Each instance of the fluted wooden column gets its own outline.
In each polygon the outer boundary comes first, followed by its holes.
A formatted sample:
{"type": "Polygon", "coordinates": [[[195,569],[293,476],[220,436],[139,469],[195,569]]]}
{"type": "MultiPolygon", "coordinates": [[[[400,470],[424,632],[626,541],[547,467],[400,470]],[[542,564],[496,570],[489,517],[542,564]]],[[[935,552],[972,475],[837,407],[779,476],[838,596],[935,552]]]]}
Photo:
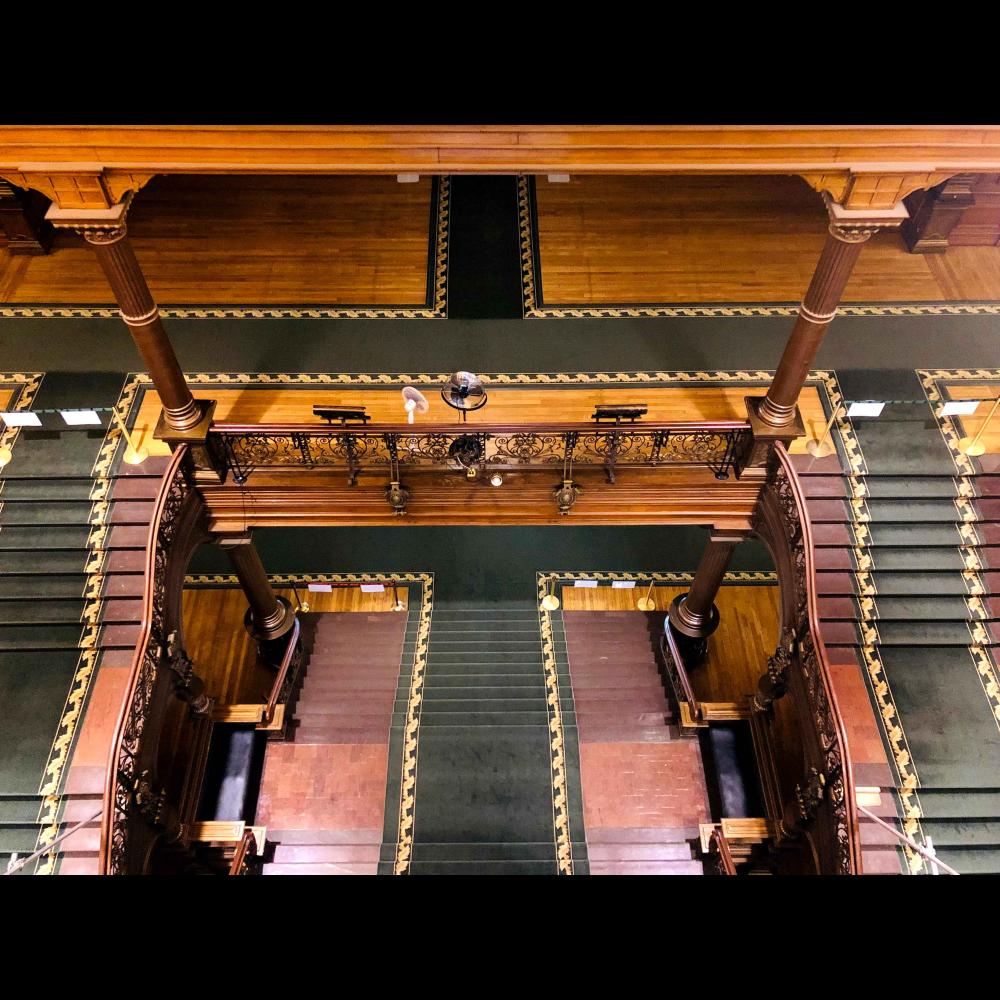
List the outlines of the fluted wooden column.
{"type": "Polygon", "coordinates": [[[847,284],[864,243],[881,228],[899,226],[907,215],[902,204],[886,211],[848,210],[829,199],[827,203],[830,220],[827,238],[792,331],[767,394],[763,400],[748,400],[753,428],[795,428],[792,438],[801,432],[796,413],[797,400],[813,365],[827,328],[835,316],[847,284]]]}
{"type": "Polygon", "coordinates": [[[58,228],[72,228],[79,232],[92,247],[119,306],[121,317],[128,327],[163,405],[161,424],[157,429],[158,436],[168,439],[187,438],[196,429],[207,431],[207,424],[214,404],[193,398],[161,320],[159,312],[128,240],[125,218],[129,202],[127,200],[109,209],[69,210],[52,206],[45,217],[58,228]]]}
{"type": "Polygon", "coordinates": [[[225,537],[219,540],[219,546],[226,550],[249,604],[245,619],[245,626],[252,637],[261,643],[269,643],[285,635],[292,627],[295,615],[288,601],[275,595],[263,565],[250,536],[250,534],[225,537]]]}

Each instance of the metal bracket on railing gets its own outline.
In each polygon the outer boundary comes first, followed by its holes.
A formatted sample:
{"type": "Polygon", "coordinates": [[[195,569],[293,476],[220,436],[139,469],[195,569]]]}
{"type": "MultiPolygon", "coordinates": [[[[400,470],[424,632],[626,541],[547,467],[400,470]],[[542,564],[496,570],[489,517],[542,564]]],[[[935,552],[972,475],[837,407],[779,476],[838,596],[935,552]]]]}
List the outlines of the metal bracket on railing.
{"type": "Polygon", "coordinates": [[[245,484],[254,470],[251,466],[245,466],[241,464],[234,446],[234,439],[226,435],[222,435],[223,450],[226,462],[233,475],[234,482],[241,486],[245,484]]]}
{"type": "Polygon", "coordinates": [[[357,450],[355,442],[355,436],[350,434],[345,434],[342,439],[344,443],[348,467],[348,477],[347,481],[349,486],[356,486],[359,469],[359,464],[357,460],[357,450]]]}
{"type": "Polygon", "coordinates": [[[399,474],[398,443],[396,435],[386,433],[383,437],[390,459],[390,483],[387,489],[386,496],[387,501],[397,515],[401,516],[406,513],[406,506],[409,499],[409,491],[401,485],[399,474]]]}

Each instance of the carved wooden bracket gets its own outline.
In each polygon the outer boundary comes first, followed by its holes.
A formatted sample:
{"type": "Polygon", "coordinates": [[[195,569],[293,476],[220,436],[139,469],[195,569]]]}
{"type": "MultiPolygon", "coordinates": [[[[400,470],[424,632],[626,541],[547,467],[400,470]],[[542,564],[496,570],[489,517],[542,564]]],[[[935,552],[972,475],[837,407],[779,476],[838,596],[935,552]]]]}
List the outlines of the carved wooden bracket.
{"type": "Polygon", "coordinates": [[[98,165],[67,165],[61,170],[54,170],[44,165],[23,164],[19,171],[7,171],[1,176],[16,187],[39,191],[61,209],[106,209],[114,207],[128,194],[137,192],[156,174],[104,169],[98,165]]]}
{"type": "Polygon", "coordinates": [[[846,168],[842,171],[807,173],[799,174],[806,182],[818,192],[827,194],[844,208],[853,211],[882,211],[895,208],[906,196],[915,191],[936,185],[946,180],[957,172],[928,171],[924,172],[873,172],[855,173],[846,168]]]}

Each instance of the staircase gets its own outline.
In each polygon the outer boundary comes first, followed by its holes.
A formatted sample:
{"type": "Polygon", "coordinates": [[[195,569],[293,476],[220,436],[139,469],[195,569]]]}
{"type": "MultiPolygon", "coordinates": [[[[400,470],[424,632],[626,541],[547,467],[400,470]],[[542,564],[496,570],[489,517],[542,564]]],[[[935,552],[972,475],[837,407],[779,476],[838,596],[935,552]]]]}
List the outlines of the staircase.
{"type": "Polygon", "coordinates": [[[406,689],[400,685],[400,664],[411,662],[419,617],[417,609],[405,614],[324,613],[316,616],[316,628],[289,730],[290,742],[268,744],[257,820],[268,827],[267,840],[277,846],[263,870],[263,875],[345,875],[376,874],[383,836],[382,819],[390,729],[398,711],[405,713],[406,689]],[[345,766],[353,756],[357,770],[347,772],[345,766]],[[296,802],[284,800],[289,793],[296,802]]]}
{"type": "MultiPolygon", "coordinates": [[[[495,604],[472,608],[438,602],[433,614],[420,727],[412,874],[552,874],[556,872],[548,717],[537,609],[531,604],[495,604]]],[[[575,723],[569,691],[562,691],[563,722],[568,732],[575,723]]],[[[582,842],[572,844],[577,871],[585,870],[585,847],[582,842]]],[[[581,824],[570,823],[571,834],[580,835],[581,824]]]]}
{"type": "MultiPolygon", "coordinates": [[[[54,835],[101,809],[108,747],[120,703],[121,680],[131,662],[140,616],[143,554],[149,517],[165,461],[150,459],[141,467],[124,467],[116,478],[94,480],[91,475],[102,438],[74,430],[58,433],[23,431],[14,448],[14,457],[0,483],[0,692],[5,714],[0,761],[0,863],[5,868],[12,851],[23,857],[35,850],[43,828],[54,835]],[[81,708],[67,752],[50,760],[50,750],[79,665],[89,662],[96,665],[88,682],[77,684],[75,700],[81,708]],[[94,703],[95,692],[100,693],[97,719],[84,721],[82,713],[94,703]],[[101,675],[112,671],[117,685],[101,675]]],[[[96,873],[100,825],[93,822],[62,843],[58,871],[63,874],[96,873]]],[[[47,407],[96,405],[93,385],[81,396],[81,385],[64,386],[58,378],[48,377],[35,403],[47,407]]],[[[32,864],[21,873],[37,870],[32,864]]]]}
{"type": "MultiPolygon", "coordinates": [[[[1000,573],[988,569],[1000,566],[1000,478],[991,468],[997,457],[983,456],[988,472],[959,478],[926,404],[888,406],[880,433],[893,435],[899,447],[887,448],[872,426],[858,423],[858,433],[868,465],[867,475],[845,475],[835,457],[813,463],[807,456],[796,458],[814,536],[821,628],[831,663],[856,665],[886,682],[876,690],[876,711],[901,724],[904,739],[896,741],[902,778],[895,777],[902,812],[919,821],[910,827],[917,842],[930,838],[940,857],[963,874],[1000,874],[1000,733],[995,715],[1000,692],[986,693],[996,672],[1000,573]],[[915,777],[919,783],[914,794],[897,786],[915,777]]],[[[875,871],[900,870],[892,838],[869,821],[861,820],[865,869],[875,871]]],[[[897,807],[884,796],[879,814],[895,821],[897,807]]],[[[917,856],[910,859],[913,871],[926,870],[917,856]]]]}
{"type": "Polygon", "coordinates": [[[705,781],[698,741],[680,737],[661,677],[657,646],[664,613],[565,611],[562,616],[579,733],[588,854],[591,875],[674,875],[703,874],[702,861],[696,860],[691,844],[699,837],[699,823],[708,821],[705,781]]]}

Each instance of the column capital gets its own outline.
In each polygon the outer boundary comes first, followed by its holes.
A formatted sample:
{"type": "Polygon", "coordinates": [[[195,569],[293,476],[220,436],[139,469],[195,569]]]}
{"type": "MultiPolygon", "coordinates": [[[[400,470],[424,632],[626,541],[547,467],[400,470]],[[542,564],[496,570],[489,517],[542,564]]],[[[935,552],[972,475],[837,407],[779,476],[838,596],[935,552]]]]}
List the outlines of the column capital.
{"type": "Polygon", "coordinates": [[[881,229],[899,227],[908,217],[908,212],[901,201],[890,209],[851,209],[833,200],[828,194],[823,193],[829,219],[829,231],[836,239],[849,243],[864,242],[881,229]]]}
{"type": "Polygon", "coordinates": [[[89,242],[95,244],[108,244],[123,239],[127,234],[126,217],[133,196],[129,192],[118,204],[105,208],[61,208],[53,202],[47,211],[45,217],[55,228],[75,230],[89,242]]]}

